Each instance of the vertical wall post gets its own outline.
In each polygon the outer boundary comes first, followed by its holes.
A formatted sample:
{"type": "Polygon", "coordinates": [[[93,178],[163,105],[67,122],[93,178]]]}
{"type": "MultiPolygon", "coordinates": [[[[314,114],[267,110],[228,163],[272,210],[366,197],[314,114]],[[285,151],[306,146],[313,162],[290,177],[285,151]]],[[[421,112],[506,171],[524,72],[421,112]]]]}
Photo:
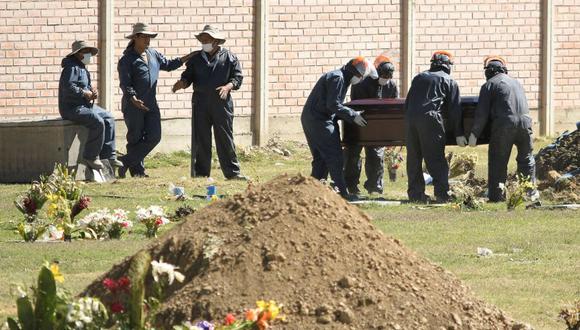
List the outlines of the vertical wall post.
{"type": "Polygon", "coordinates": [[[541,65],[540,100],[539,113],[540,135],[547,136],[554,134],[554,114],[552,102],[553,98],[552,88],[553,58],[553,7],[552,0],[541,0],[541,13],[540,17],[541,27],[541,65]]]}
{"type": "Polygon", "coordinates": [[[401,97],[405,97],[410,86],[413,78],[414,54],[414,0],[402,0],[400,4],[401,18],[401,93],[401,97]]]}
{"type": "Polygon", "coordinates": [[[98,80],[99,93],[98,104],[107,110],[113,111],[113,83],[114,61],[114,28],[113,24],[114,18],[114,0],[99,0],[99,24],[98,28],[99,68],[99,82],[98,80]]]}
{"type": "Polygon", "coordinates": [[[255,13],[256,17],[255,32],[255,48],[254,95],[254,102],[255,104],[252,123],[252,141],[253,145],[263,146],[267,141],[268,135],[268,115],[267,111],[268,101],[268,86],[267,82],[268,66],[268,52],[267,48],[268,42],[268,0],[257,0],[255,13]]]}

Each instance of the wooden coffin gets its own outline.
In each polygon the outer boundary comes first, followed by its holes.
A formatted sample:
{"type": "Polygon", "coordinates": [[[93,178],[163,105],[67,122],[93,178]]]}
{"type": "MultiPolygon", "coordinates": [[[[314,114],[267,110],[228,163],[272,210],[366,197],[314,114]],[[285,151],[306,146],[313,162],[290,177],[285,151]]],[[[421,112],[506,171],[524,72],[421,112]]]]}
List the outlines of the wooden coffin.
{"type": "MultiPolygon", "coordinates": [[[[365,99],[355,100],[345,104],[351,108],[358,111],[364,111],[363,117],[368,121],[367,127],[360,127],[354,124],[347,123],[343,121],[343,136],[342,140],[343,144],[356,144],[366,146],[405,146],[405,121],[404,98],[396,99],[365,99]]],[[[471,96],[461,98],[465,136],[468,138],[473,121],[475,110],[477,105],[478,97],[471,96]]],[[[478,144],[489,144],[489,124],[478,140],[478,144]]],[[[455,137],[451,135],[451,130],[446,127],[447,137],[447,145],[456,145],[455,137]]]]}

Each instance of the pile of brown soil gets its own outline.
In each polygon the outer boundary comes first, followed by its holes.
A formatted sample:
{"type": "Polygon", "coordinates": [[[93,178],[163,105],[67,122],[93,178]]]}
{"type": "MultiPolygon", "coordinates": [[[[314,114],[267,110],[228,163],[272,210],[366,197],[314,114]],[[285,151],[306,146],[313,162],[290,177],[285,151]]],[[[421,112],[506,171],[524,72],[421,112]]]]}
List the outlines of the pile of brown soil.
{"type": "MultiPolygon", "coordinates": [[[[178,265],[186,278],[183,283],[175,283],[167,290],[167,298],[162,304],[157,320],[163,328],[187,320],[221,320],[227,312],[241,313],[244,309],[253,307],[257,300],[273,300],[284,305],[287,322],[274,327],[280,329],[525,329],[515,324],[500,310],[477,299],[455,276],[404,247],[398,240],[388,237],[370,223],[368,216],[310,177],[285,175],[261,186],[249,186],[246,192],[214,203],[190,216],[188,220],[147,248],[153,258],[178,265]]],[[[131,257],[86,288],[85,294],[95,295],[107,300],[101,282],[104,277],[117,278],[127,272],[131,257]]],[[[152,279],[149,275],[146,283],[150,286],[152,279]]]]}
{"type": "Polygon", "coordinates": [[[572,132],[567,132],[558,137],[553,143],[543,148],[535,155],[537,176],[539,179],[543,180],[547,179],[550,171],[554,170],[562,174],[568,173],[580,168],[580,130],[576,130],[572,132]]]}

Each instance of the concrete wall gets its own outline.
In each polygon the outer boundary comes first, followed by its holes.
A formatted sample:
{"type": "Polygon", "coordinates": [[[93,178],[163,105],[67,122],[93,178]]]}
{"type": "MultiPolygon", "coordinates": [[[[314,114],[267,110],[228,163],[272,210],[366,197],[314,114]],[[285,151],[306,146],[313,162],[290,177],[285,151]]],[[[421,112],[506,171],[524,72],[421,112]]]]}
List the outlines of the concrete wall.
{"type": "MultiPolygon", "coordinates": [[[[269,0],[268,105],[270,133],[296,138],[302,138],[298,115],[313,85],[323,72],[339,67],[352,57],[360,54],[373,58],[383,51],[389,52],[399,71],[401,32],[400,2],[396,0],[365,0],[355,3],[344,0],[269,0]]],[[[452,51],[457,57],[453,74],[460,86],[463,95],[476,95],[483,81],[482,62],[484,56],[492,53],[505,55],[512,74],[523,82],[536,118],[540,95],[540,0],[460,0],[444,3],[434,0],[415,0],[415,58],[414,73],[427,69],[429,57],[434,50],[445,49],[452,51]]],[[[98,38],[98,10],[103,1],[42,1],[15,0],[0,2],[0,117],[57,115],[57,91],[61,60],[70,50],[73,39],[84,39],[96,45],[98,38]]],[[[234,93],[237,116],[236,125],[239,145],[249,140],[256,88],[253,84],[256,0],[116,0],[114,10],[115,66],[127,43],[124,36],[130,32],[132,22],[143,21],[150,23],[160,34],[151,45],[169,57],[181,56],[200,47],[194,36],[208,23],[218,25],[229,38],[225,46],[238,55],[244,67],[245,79],[242,88],[234,93]]],[[[580,118],[580,82],[577,77],[580,67],[580,4],[577,0],[554,0],[554,108],[557,131],[569,128],[580,118]]],[[[190,117],[190,90],[171,93],[170,87],[179,77],[182,69],[172,72],[161,72],[158,88],[158,98],[163,117],[172,123],[173,119],[190,117]]],[[[119,108],[120,93],[116,73],[113,82],[115,89],[113,110],[117,118],[122,118],[119,108]]],[[[98,85],[98,65],[94,63],[89,66],[95,85],[98,85]]],[[[165,148],[170,139],[166,138],[160,148],[165,148]]],[[[173,134],[173,129],[169,125],[165,132],[173,134]]],[[[125,128],[121,121],[118,128],[125,128]]],[[[399,81],[398,71],[394,77],[399,81]]]]}

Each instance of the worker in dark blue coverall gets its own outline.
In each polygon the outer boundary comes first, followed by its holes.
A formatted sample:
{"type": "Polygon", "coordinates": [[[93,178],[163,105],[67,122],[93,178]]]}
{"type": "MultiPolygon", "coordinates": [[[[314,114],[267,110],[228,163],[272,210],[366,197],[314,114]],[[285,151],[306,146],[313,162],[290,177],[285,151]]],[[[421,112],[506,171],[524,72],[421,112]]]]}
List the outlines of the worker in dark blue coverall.
{"type": "Polygon", "coordinates": [[[446,114],[458,146],[466,147],[467,140],[463,134],[462,117],[459,87],[450,75],[453,58],[449,52],[443,51],[437,51],[432,56],[430,69],[417,75],[413,80],[405,102],[406,116],[406,141],[407,155],[408,197],[411,202],[426,202],[430,199],[425,194],[425,183],[422,168],[422,163],[424,158],[428,170],[433,179],[436,201],[445,202],[449,200],[448,193],[449,189],[448,176],[449,168],[445,155],[446,133],[443,118],[446,114]]]}
{"type": "Polygon", "coordinates": [[[72,43],[72,52],[62,60],[62,71],[59,83],[59,111],[63,119],[70,120],[88,128],[88,137],[84,147],[83,160],[89,167],[98,170],[105,167],[100,159],[107,159],[112,166],[119,167],[123,164],[116,159],[115,148],[115,120],[111,113],[93,103],[98,96],[97,90],[92,87],[90,74],[86,67],[90,62],[91,57],[98,53],[98,49],[87,45],[85,41],[78,41],[72,43]]]}
{"type": "MultiPolygon", "coordinates": [[[[507,167],[513,145],[517,147],[517,172],[535,182],[535,162],[533,154],[532,120],[529,114],[528,104],[523,87],[517,80],[509,76],[505,60],[498,56],[489,56],[484,61],[485,76],[487,81],[481,87],[473,125],[469,139],[469,145],[475,147],[478,139],[488,122],[491,124],[491,133],[488,154],[488,197],[490,202],[497,202],[505,200],[505,195],[499,184],[505,184],[507,177],[507,167]]],[[[532,199],[537,198],[537,191],[533,190],[528,192],[532,199]]]]}
{"type": "MultiPolygon", "coordinates": [[[[371,77],[365,78],[362,82],[351,87],[351,100],[374,98],[399,98],[399,93],[396,83],[393,79],[394,66],[390,59],[385,55],[381,55],[376,59],[374,64],[378,75],[378,80],[371,77]]],[[[384,147],[365,147],[365,171],[367,179],[364,185],[369,194],[376,193],[382,194],[383,190],[384,160],[384,147]]],[[[344,173],[348,192],[355,195],[360,193],[358,186],[362,165],[361,156],[362,146],[358,145],[346,145],[343,150],[345,166],[344,173]]]]}
{"type": "Polygon", "coordinates": [[[181,74],[181,79],[174,84],[173,92],[193,85],[192,106],[193,110],[192,123],[192,153],[191,176],[210,176],[212,156],[212,126],[215,134],[216,148],[221,169],[226,179],[231,180],[248,180],[240,171],[240,167],[236,154],[233,132],[234,106],[230,91],[239,89],[243,80],[242,69],[238,58],[230,51],[220,46],[225,42],[225,38],[218,29],[207,24],[201,33],[195,37],[202,43],[202,50],[194,52],[193,56],[186,64],[186,70],[181,74]]]}
{"type": "Polygon", "coordinates": [[[366,122],[360,113],[343,105],[347,90],[350,84],[356,85],[375,70],[364,58],[359,56],[350,61],[340,69],[328,72],[319,79],[308,97],[301,116],[301,121],[308,145],[312,154],[312,176],[317,179],[326,179],[329,173],[341,196],[347,198],[348,194],[343,172],[343,156],[340,141],[340,133],[337,120],[341,119],[362,126],[366,126],[366,122]]]}
{"type": "Polygon", "coordinates": [[[156,37],[157,33],[152,32],[147,24],[137,22],[133,27],[133,32],[125,38],[131,39],[118,64],[118,70],[121,88],[123,92],[122,105],[122,110],[127,128],[127,154],[119,158],[125,165],[119,169],[119,176],[124,177],[128,169],[131,175],[137,177],[146,177],[143,160],[161,140],[161,121],[160,112],[156,98],[156,88],[160,70],[169,71],[176,70],[191,57],[193,53],[180,58],[169,60],[156,50],[149,47],[150,39],[156,37]]]}

